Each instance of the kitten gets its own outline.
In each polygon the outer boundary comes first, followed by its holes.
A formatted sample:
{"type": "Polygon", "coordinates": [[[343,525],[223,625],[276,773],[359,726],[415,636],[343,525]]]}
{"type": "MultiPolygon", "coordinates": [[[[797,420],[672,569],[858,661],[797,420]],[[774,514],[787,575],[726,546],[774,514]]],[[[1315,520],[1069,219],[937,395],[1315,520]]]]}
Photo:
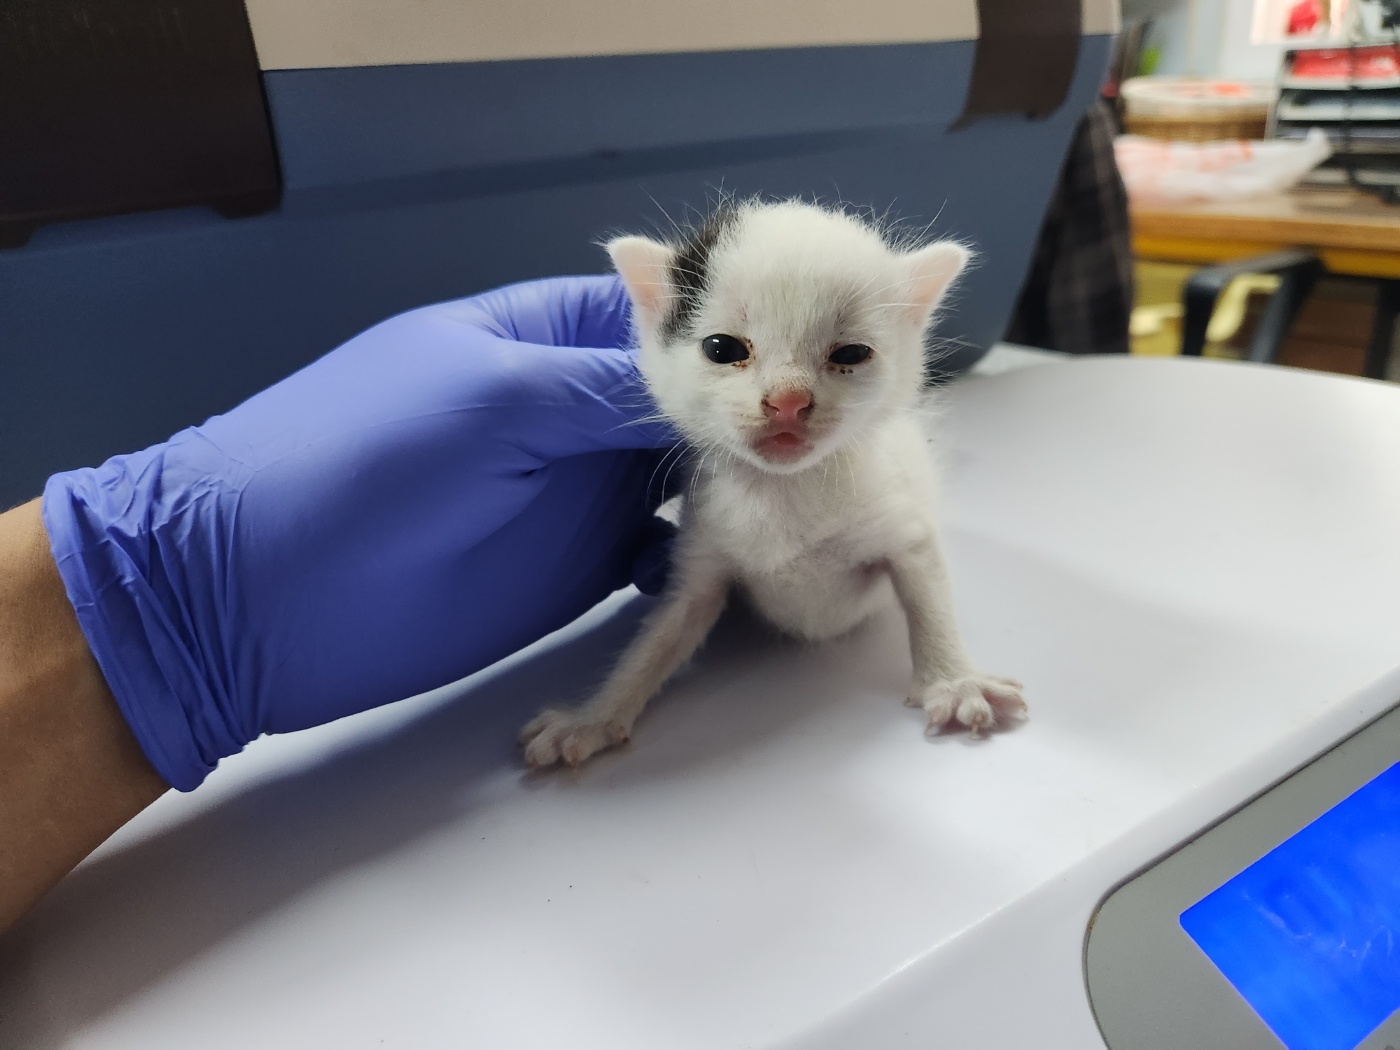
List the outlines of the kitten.
{"type": "Polygon", "coordinates": [[[925,362],[923,337],[941,298],[970,258],[964,246],[944,240],[912,251],[894,249],[874,228],[852,215],[795,201],[775,203],[748,201],[724,207],[678,247],[631,235],[613,240],[606,247],[633,301],[642,373],[657,404],[697,453],[666,592],[599,692],[577,710],[545,710],[521,731],[528,766],[577,765],[601,749],[626,742],[644,705],[704,640],[737,585],[760,614],[790,635],[815,642],[847,633],[895,596],[908,620],[914,680],[906,703],[924,708],[930,728],[955,722],[977,733],[1024,714],[1020,683],[975,671],[959,636],[933,517],[935,471],[914,410],[922,392],[925,362]]]}

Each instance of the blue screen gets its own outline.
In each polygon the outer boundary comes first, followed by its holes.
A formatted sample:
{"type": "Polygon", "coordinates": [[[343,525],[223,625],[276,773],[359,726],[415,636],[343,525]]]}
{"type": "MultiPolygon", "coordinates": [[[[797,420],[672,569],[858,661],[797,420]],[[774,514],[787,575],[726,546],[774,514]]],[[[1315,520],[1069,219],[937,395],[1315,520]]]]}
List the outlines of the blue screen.
{"type": "Polygon", "coordinates": [[[1400,763],[1396,764],[1180,915],[1182,927],[1289,1050],[1351,1050],[1400,1007],[1400,763]]]}

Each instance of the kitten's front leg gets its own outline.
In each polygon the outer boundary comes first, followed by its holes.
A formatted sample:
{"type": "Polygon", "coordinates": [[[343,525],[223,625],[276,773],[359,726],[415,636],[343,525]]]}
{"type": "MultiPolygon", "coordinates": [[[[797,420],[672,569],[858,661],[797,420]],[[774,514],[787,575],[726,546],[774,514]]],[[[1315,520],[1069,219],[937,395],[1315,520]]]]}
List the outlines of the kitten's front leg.
{"type": "Polygon", "coordinates": [[[905,612],[909,630],[915,684],[905,703],[925,710],[930,730],[955,721],[976,733],[1025,716],[1026,708],[1019,681],[977,672],[968,657],[956,621],[946,569],[936,538],[931,534],[925,542],[888,560],[893,585],[905,612]]]}
{"type": "Polygon", "coordinates": [[[532,770],[563,762],[575,767],[600,750],[627,742],[636,719],[652,696],[705,639],[725,606],[730,580],[713,571],[684,573],[679,583],[668,590],[660,605],[652,611],[599,692],[583,706],[572,710],[546,709],[524,727],[519,738],[525,746],[525,760],[532,770]]]}

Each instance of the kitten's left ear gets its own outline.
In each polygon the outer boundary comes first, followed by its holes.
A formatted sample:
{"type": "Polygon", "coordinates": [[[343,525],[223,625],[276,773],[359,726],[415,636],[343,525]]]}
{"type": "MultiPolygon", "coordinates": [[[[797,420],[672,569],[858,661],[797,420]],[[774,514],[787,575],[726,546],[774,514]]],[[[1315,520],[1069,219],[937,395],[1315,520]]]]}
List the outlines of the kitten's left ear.
{"type": "Polygon", "coordinates": [[[911,321],[921,328],[926,325],[949,287],[970,261],[972,253],[962,245],[950,240],[931,244],[903,257],[909,273],[905,302],[911,321]]]}
{"type": "Polygon", "coordinates": [[[623,236],[607,242],[606,249],[632,300],[641,328],[654,331],[662,322],[674,292],[671,286],[669,271],[675,256],[674,250],[668,246],[641,236],[623,236]]]}

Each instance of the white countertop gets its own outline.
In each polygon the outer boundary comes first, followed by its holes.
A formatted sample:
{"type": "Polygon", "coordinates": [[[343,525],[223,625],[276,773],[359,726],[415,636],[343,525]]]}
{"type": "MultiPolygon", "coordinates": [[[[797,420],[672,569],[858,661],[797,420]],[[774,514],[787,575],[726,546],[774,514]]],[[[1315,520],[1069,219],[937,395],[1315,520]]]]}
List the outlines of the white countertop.
{"type": "Polygon", "coordinates": [[[623,593],[540,645],[459,685],[307,733],[257,742],[191,796],[168,795],[93,856],[0,946],[0,1046],[91,1050],[547,1048],[638,1050],[1098,1047],[1080,961],[1085,924],[1101,895],[1138,867],[1400,698],[1400,388],[1359,380],[1209,360],[1089,358],[966,378],[947,393],[945,531],[969,648],[984,668],[1025,680],[1031,721],[986,741],[923,737],[918,713],[901,706],[910,665],[901,621],[894,609],[848,640],[812,650],[774,640],[734,617],[641,721],[632,746],[572,774],[526,777],[512,741],[520,723],[544,702],[579,697],[627,635],[645,600],[623,593]]]}

